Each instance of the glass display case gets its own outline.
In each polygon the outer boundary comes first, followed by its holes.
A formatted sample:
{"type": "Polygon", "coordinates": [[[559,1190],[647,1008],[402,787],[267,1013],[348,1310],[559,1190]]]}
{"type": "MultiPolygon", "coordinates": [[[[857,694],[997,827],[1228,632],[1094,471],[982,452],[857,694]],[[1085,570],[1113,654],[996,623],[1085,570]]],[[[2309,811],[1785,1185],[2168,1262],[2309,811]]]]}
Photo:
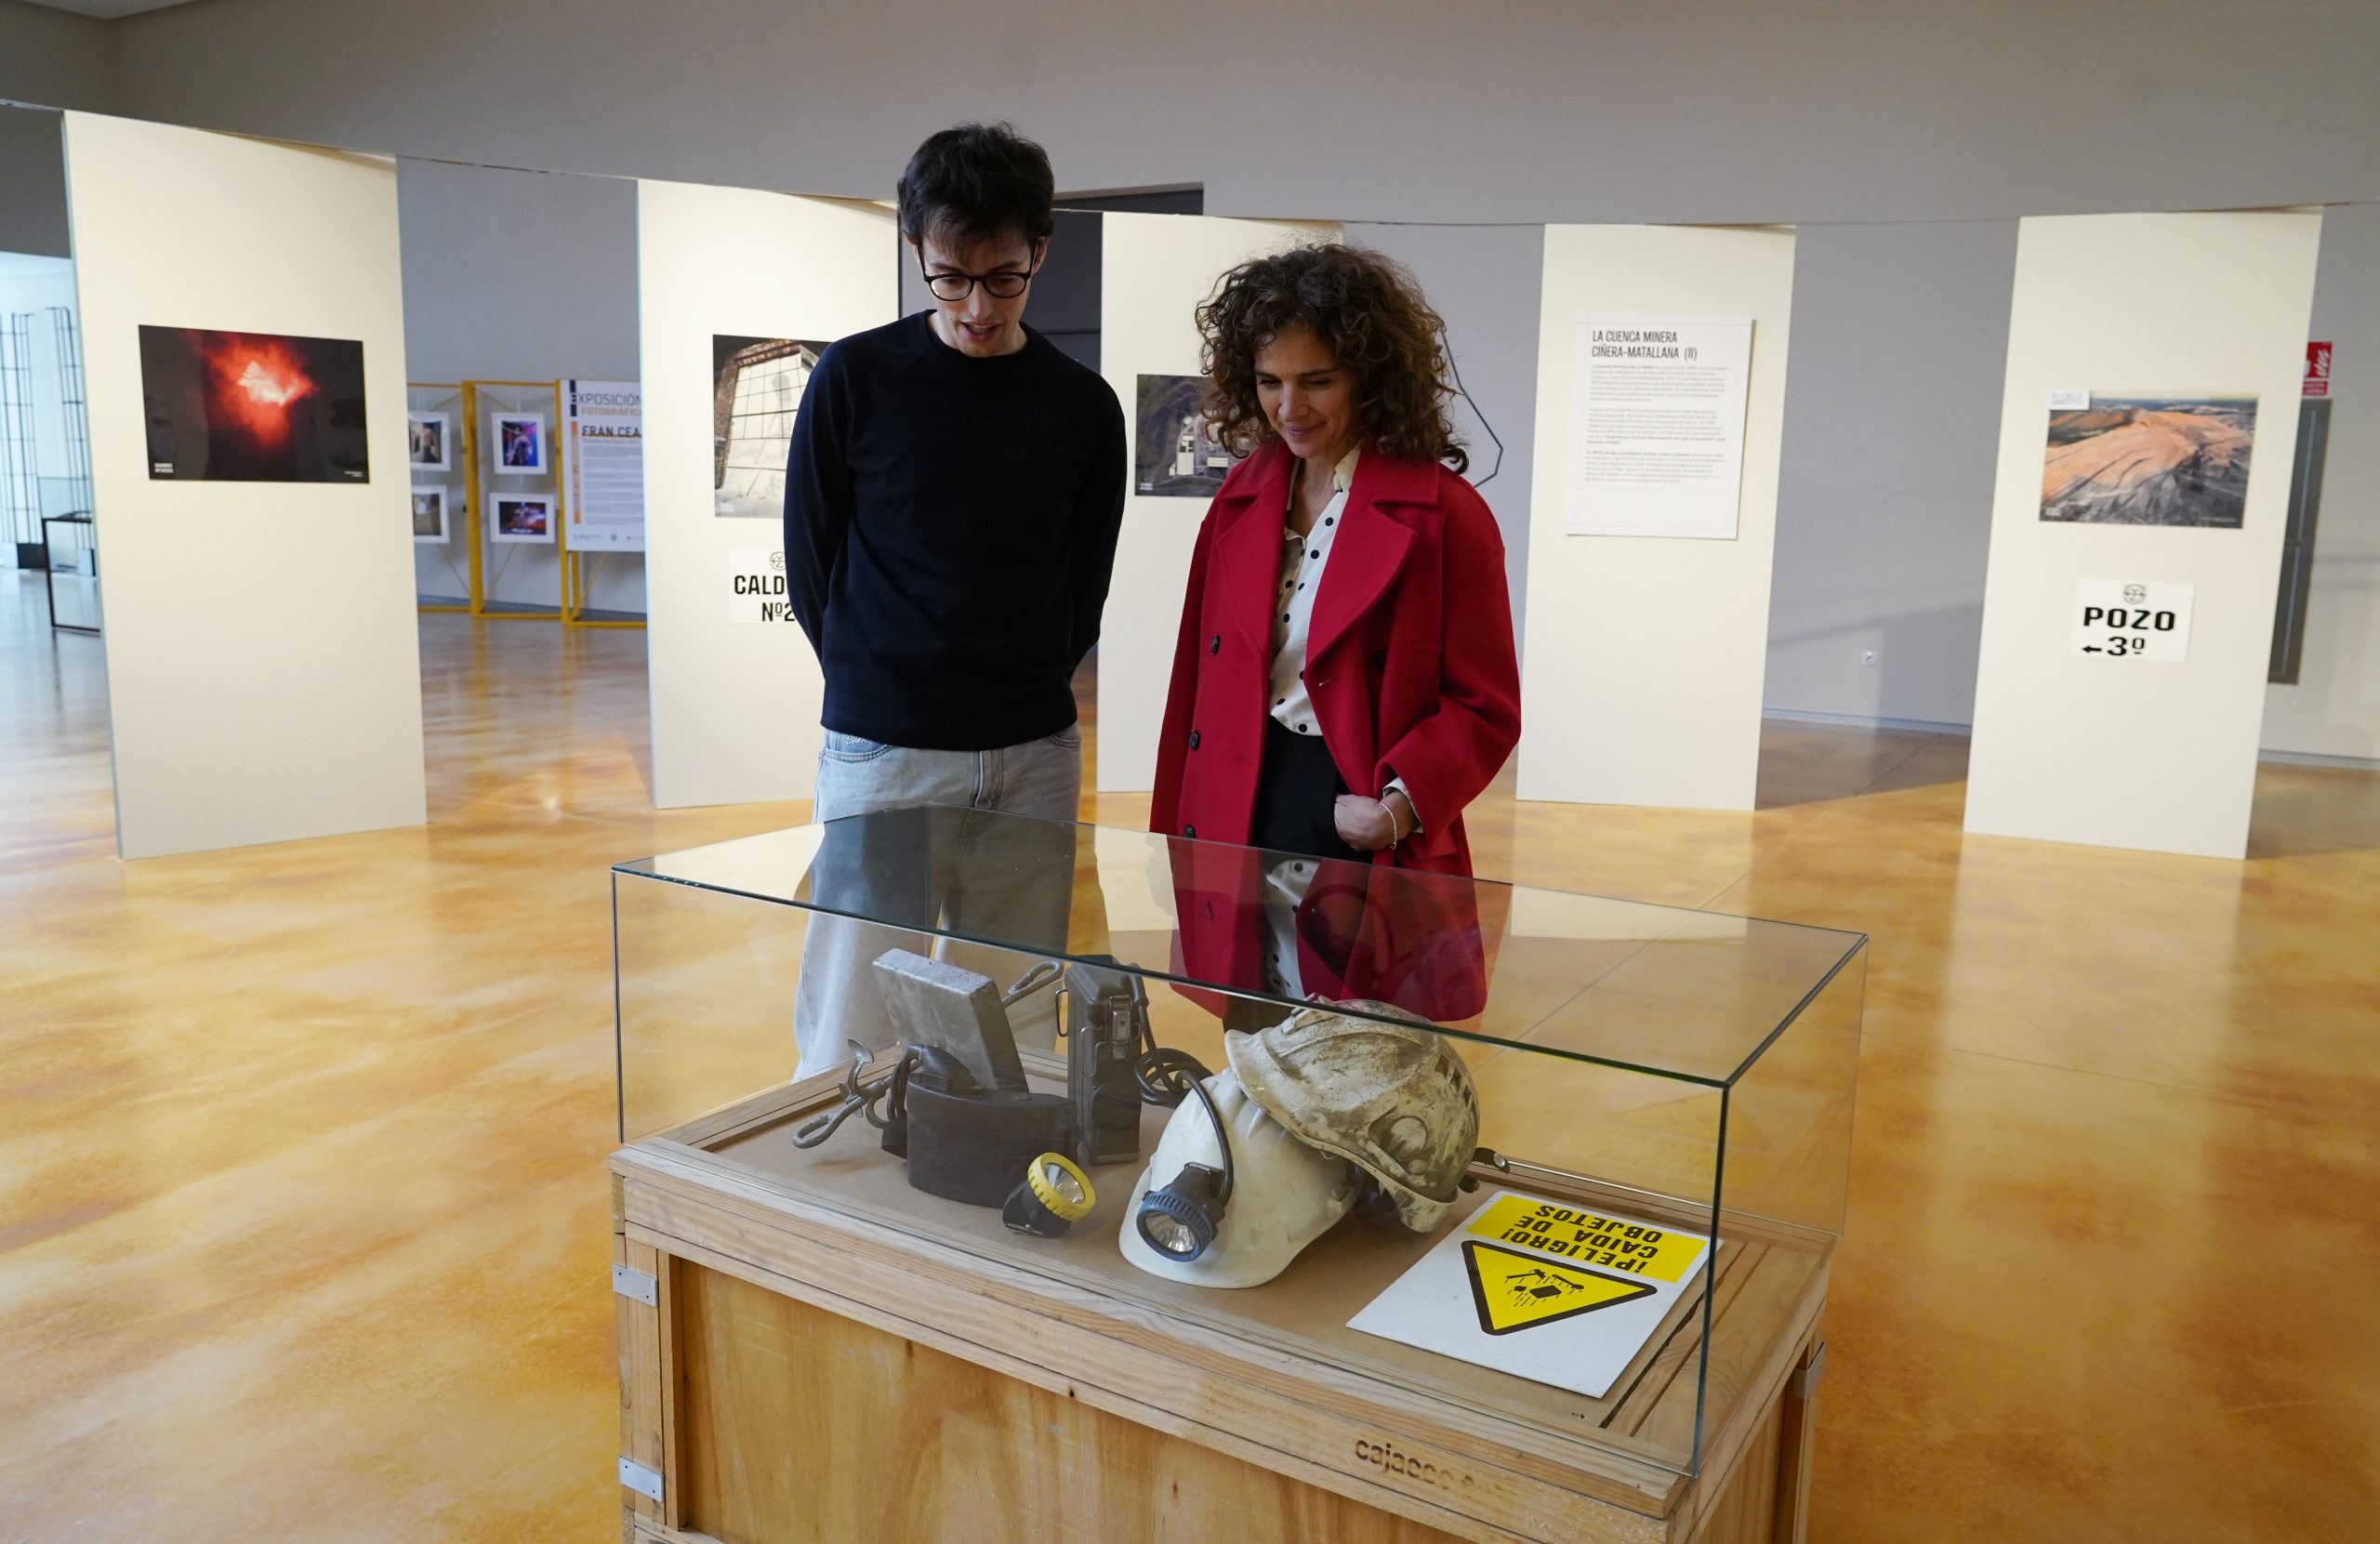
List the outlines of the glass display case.
{"type": "Polygon", "coordinates": [[[960,809],[930,806],[794,828],[618,865],[613,870],[620,1138],[747,1194],[923,1244],[996,1277],[1236,1344],[1359,1399],[1476,1419],[1554,1458],[1597,1449],[1641,1469],[1690,1478],[1782,1375],[1780,1343],[1813,1329],[1844,1213],[1863,988],[1862,934],[960,809]],[[1226,1244],[1238,1208],[1241,1287],[1162,1250],[1226,1244]],[[1227,1205],[1215,1208],[1216,1169],[1219,1152],[1237,1155],[1227,1205]],[[1323,1202],[1298,1189],[1321,1161],[1323,1202]]]}

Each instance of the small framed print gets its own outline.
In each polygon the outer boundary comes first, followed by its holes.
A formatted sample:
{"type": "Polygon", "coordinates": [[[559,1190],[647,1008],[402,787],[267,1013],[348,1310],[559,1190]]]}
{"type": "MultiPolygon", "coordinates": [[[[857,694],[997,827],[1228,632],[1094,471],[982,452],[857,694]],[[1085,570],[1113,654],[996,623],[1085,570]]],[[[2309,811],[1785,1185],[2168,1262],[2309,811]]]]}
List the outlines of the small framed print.
{"type": "Polygon", "coordinates": [[[451,469],[452,462],[449,447],[451,423],[449,416],[443,413],[415,411],[408,414],[408,465],[415,471],[446,471],[451,469]]]}
{"type": "Polygon", "coordinates": [[[443,544],[449,541],[449,510],[450,490],[443,486],[416,486],[411,488],[413,537],[416,542],[421,544],[443,544]]]}
{"type": "Polygon", "coordinates": [[[491,540],[496,543],[551,544],[554,540],[554,498],[549,495],[499,495],[493,496],[491,513],[491,540]]]}
{"type": "Polygon", "coordinates": [[[494,467],[496,473],[514,475],[545,475],[550,471],[548,444],[548,420],[544,414],[493,414],[491,443],[494,451],[494,467]]]}

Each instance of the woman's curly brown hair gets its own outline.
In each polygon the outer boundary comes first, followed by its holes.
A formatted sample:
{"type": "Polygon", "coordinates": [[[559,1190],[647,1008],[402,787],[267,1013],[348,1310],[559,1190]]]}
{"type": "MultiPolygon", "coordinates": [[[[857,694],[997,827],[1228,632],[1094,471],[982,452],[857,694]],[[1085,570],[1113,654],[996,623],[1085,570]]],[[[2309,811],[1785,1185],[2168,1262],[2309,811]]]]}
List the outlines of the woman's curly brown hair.
{"type": "Polygon", "coordinates": [[[1241,457],[1276,436],[1257,394],[1255,355],[1287,329],[1301,325],[1310,330],[1354,377],[1358,431],[1366,443],[1393,457],[1448,463],[1459,473],[1468,468],[1468,455],[1453,431],[1447,410],[1453,394],[1448,362],[1440,343],[1444,325],[1409,272],[1382,254],[1355,246],[1330,244],[1302,246],[1245,261],[1226,273],[1197,312],[1208,386],[1200,409],[1222,447],[1241,457]]]}

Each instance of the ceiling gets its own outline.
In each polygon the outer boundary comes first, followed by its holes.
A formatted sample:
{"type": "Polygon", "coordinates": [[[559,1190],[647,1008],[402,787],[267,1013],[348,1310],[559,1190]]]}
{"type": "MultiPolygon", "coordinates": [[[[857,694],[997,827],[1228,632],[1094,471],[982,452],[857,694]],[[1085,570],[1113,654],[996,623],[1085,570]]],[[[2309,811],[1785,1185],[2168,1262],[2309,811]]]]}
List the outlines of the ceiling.
{"type": "Polygon", "coordinates": [[[190,0],[31,0],[31,3],[103,20],[111,20],[188,3],[190,0]]]}

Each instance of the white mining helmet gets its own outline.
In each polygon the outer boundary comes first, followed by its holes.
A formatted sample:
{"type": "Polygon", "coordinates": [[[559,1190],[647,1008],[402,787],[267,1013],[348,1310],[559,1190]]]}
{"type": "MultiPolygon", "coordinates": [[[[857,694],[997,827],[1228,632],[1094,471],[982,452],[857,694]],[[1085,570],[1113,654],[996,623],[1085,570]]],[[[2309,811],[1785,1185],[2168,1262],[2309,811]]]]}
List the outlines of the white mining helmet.
{"type": "Polygon", "coordinates": [[[1461,1058],[1430,1027],[1353,1017],[1339,1008],[1408,1018],[1385,1003],[1312,1006],[1261,1032],[1225,1036],[1230,1070],[1203,1081],[1216,1103],[1212,1115],[1194,1095],[1178,1107],[1127,1206],[1120,1244],[1126,1259],[1152,1273],[1203,1285],[1241,1287],[1268,1282],[1372,1189],[1385,1205],[1365,1207],[1425,1235],[1441,1222],[1473,1158],[1478,1128],[1477,1095],[1461,1058]],[[1218,1125],[1229,1132],[1229,1154],[1218,1143],[1218,1125]]]}
{"type": "Polygon", "coordinates": [[[1461,1058],[1429,1026],[1349,1016],[1342,1007],[1407,1020],[1412,1016],[1386,1003],[1358,1001],[1311,1006],[1258,1033],[1226,1035],[1227,1062],[1250,1097],[1289,1131],[1316,1149],[1349,1160],[1376,1181],[1404,1227],[1426,1235],[1442,1221],[1474,1156],[1479,1124],[1477,1095],[1461,1058]]]}
{"type": "Polygon", "coordinates": [[[1256,1287],[1273,1279],[1308,1245],[1351,1210],[1363,1185],[1355,1165],[1300,1141],[1251,1099],[1236,1074],[1226,1071],[1202,1080],[1214,1104],[1214,1116],[1194,1093],[1176,1107],[1125,1209],[1119,1246],[1126,1260],[1153,1274],[1208,1287],[1256,1287]],[[1160,1249],[1144,1234],[1144,1214],[1155,1224],[1149,1234],[1180,1245],[1160,1249]],[[1228,1160],[1218,1141],[1217,1121],[1230,1133],[1228,1160]],[[1227,1172],[1229,1191],[1216,1196],[1211,1185],[1227,1172]]]}

